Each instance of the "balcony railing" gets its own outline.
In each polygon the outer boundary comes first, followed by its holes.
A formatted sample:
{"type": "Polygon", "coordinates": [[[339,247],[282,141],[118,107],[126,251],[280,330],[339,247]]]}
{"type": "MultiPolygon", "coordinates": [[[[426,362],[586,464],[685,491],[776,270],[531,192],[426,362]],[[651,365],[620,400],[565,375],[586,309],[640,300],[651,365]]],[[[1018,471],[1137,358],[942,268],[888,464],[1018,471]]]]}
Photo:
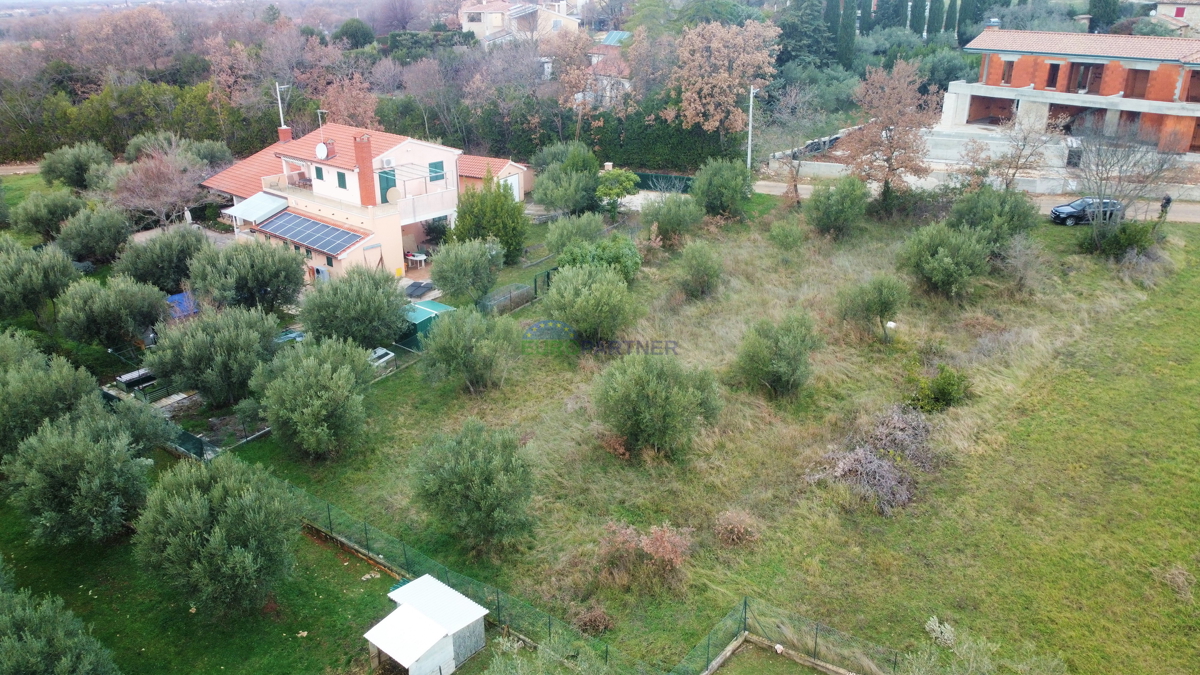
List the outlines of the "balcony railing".
{"type": "Polygon", "coordinates": [[[300,209],[312,212],[333,211],[360,219],[369,227],[373,221],[398,218],[401,225],[430,219],[455,209],[457,204],[457,191],[450,189],[400,199],[390,203],[373,206],[364,206],[316,194],[312,190],[290,185],[285,174],[263,177],[262,182],[263,190],[288,198],[290,204],[300,209]]]}

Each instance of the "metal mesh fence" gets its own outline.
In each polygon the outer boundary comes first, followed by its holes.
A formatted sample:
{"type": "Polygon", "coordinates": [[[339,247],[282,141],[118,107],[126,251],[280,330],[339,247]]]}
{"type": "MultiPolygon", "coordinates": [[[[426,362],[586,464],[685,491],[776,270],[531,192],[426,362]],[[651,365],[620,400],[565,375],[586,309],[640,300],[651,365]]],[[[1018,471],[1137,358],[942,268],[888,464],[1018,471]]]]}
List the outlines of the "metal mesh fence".
{"type": "Polygon", "coordinates": [[[746,629],[751,633],[813,658],[862,675],[891,675],[897,671],[902,657],[901,653],[866,641],[752,598],[747,598],[746,603],[746,629]]]}
{"type": "Polygon", "coordinates": [[[670,675],[695,675],[705,672],[722,651],[741,635],[745,629],[745,614],[746,600],[742,601],[715,625],[706,636],[670,671],[670,675]]]}
{"type": "Polygon", "coordinates": [[[477,303],[480,311],[490,314],[504,314],[512,311],[532,301],[535,296],[535,291],[530,285],[515,283],[507,285],[488,294],[477,303]]]}

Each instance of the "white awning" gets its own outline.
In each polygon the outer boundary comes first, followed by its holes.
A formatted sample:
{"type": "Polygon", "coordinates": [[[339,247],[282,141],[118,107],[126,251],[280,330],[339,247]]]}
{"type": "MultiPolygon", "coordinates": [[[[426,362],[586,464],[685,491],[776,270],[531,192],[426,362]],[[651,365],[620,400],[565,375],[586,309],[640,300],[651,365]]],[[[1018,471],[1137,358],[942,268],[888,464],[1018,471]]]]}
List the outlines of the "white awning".
{"type": "Polygon", "coordinates": [[[287,200],[264,192],[260,192],[247,199],[222,211],[227,215],[256,223],[260,223],[284,210],[288,205],[287,200]]]}
{"type": "Polygon", "coordinates": [[[435,621],[426,616],[410,605],[401,605],[378,624],[371,628],[363,637],[407,669],[428,652],[441,640],[449,638],[449,633],[435,621]]]}

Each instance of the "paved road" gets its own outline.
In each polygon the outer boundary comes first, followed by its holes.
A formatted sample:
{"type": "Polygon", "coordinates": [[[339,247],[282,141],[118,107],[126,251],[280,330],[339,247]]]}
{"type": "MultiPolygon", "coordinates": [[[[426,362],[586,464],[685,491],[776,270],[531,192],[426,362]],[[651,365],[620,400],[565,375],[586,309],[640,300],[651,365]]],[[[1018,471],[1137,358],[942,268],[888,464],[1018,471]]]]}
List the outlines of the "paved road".
{"type": "MultiPolygon", "coordinates": [[[[1169,220],[1175,222],[1200,223],[1200,202],[1191,202],[1175,201],[1171,208],[1169,220]]],[[[1032,197],[1038,205],[1042,214],[1049,214],[1051,208],[1070,201],[1073,197],[1064,195],[1036,195],[1032,197]]],[[[778,182],[766,181],[757,181],[754,186],[755,191],[763,194],[782,195],[786,188],[786,184],[778,182]]],[[[1133,215],[1137,217],[1143,217],[1142,208],[1151,216],[1156,216],[1158,211],[1158,200],[1143,202],[1133,215]]],[[[800,185],[799,189],[801,198],[806,198],[812,194],[812,185],[800,185]]]]}

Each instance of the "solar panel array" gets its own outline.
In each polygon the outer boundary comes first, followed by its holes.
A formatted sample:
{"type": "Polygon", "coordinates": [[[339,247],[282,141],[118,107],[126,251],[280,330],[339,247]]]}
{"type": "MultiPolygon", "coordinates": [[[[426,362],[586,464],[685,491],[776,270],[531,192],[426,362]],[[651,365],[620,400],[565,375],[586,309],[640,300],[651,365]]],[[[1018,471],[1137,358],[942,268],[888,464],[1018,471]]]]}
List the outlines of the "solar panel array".
{"type": "Polygon", "coordinates": [[[336,256],[362,239],[362,235],[335,227],[292,213],[284,212],[260,225],[258,230],[288,239],[305,247],[336,256]]]}

